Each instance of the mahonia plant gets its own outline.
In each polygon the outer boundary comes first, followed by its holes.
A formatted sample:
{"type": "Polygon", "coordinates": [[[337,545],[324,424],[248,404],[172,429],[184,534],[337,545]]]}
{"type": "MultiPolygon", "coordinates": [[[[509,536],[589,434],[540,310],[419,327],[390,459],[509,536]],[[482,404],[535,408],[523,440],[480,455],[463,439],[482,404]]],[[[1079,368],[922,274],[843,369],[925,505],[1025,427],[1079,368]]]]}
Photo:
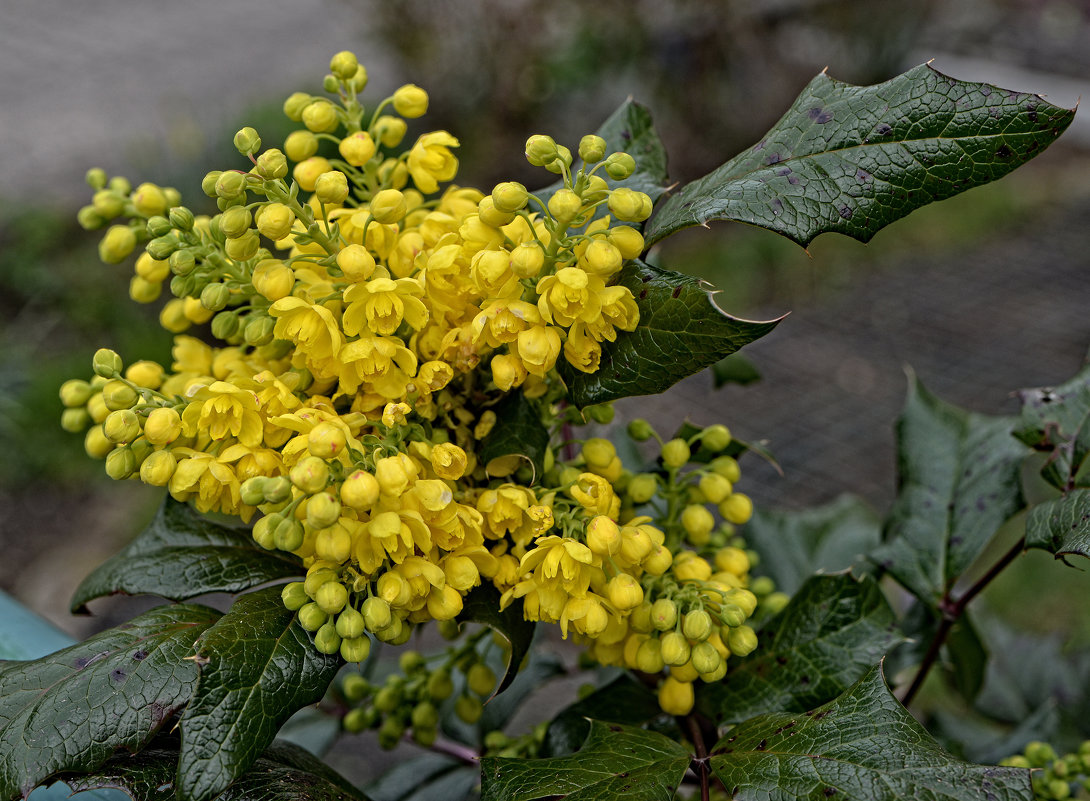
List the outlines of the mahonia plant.
{"type": "Polygon", "coordinates": [[[370,108],[359,100],[368,76],[354,54],[334,55],[320,95],[296,92],[283,103],[286,116],[301,126],[274,148],[247,126],[233,137],[244,167],[209,172],[201,186],[219,212],[199,215],[172,189],[89,171],[93,200],[78,213],[83,227],[104,230],[98,253],[110,265],[135,257],[130,297],[147,304],[169,291],[158,320],[174,337],[170,367],[99,349],[89,374],[61,386],[62,422],[113,477],[165,488],[169,496],[149,530],[80,585],[73,608],[105,594],[148,592],[180,603],[212,591],[238,594],[226,614],[193,602],[164,607],[43,660],[0,666],[0,798],[13,798],[52,778],[65,777],[75,789],[120,785],[140,799],[168,786],[178,798],[295,797],[269,776],[327,799],[364,797],[311,758],[272,738],[295,711],[318,702],[350,732],[377,729],[379,744],[390,749],[405,738],[449,756],[488,800],[567,795],[673,797],[689,769],[704,798],[766,795],[769,772],[740,760],[799,750],[806,760],[843,748],[858,768],[837,787],[785,767],[780,792],[862,798],[886,779],[904,796],[921,792],[923,779],[889,771],[925,762],[971,799],[1029,788],[1026,771],[970,766],[943,752],[891,696],[877,664],[900,640],[873,577],[818,576],[791,597],[752,571],[760,560],[739,528],[754,515],[737,458],[748,450],[722,423],[661,433],[641,419],[607,437],[575,435],[585,423],[611,424],[613,399],[655,392],[726,357],[776,326],[727,316],[700,282],[646,261],[648,246],[679,229],[723,218],[755,223],[805,243],[826,230],[863,238],[920,205],[1000,176],[1053,140],[1071,115],[1037,98],[954,81],[924,66],[878,87],[850,87],[821,75],[760,144],[666,199],[665,155],[644,109],[630,101],[572,151],[547,135],[529,136],[524,157],[552,183],[538,191],[508,180],[486,192],[456,183],[458,138],[446,131],[425,131],[409,143],[409,123],[427,113],[428,94],[410,83],[370,108]],[[523,735],[503,731],[514,708],[540,681],[565,670],[530,647],[536,623],[551,623],[582,647],[581,663],[614,678],[523,735]],[[451,644],[431,654],[403,647],[396,660],[379,658],[383,646],[403,646],[432,622],[451,644]],[[847,665],[793,649],[846,635],[847,665]],[[66,734],[63,745],[25,734],[49,713],[66,734]],[[868,731],[876,746],[855,752],[854,731],[868,731]],[[74,696],[92,705],[84,716],[67,707],[74,696]],[[52,688],[32,703],[25,689],[52,688]]]}

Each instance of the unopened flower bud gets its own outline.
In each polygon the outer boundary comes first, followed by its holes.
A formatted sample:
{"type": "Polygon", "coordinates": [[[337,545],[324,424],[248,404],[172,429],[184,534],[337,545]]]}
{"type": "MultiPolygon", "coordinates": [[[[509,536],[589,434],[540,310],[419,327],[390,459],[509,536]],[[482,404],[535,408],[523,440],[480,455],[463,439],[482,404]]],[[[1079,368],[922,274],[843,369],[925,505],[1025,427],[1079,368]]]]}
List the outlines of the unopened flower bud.
{"type": "Polygon", "coordinates": [[[195,222],[195,218],[192,212],[187,208],[183,206],[175,206],[169,210],[168,219],[172,227],[184,231],[191,231],[195,222]]]}
{"type": "Polygon", "coordinates": [[[112,378],[120,373],[124,366],[120,356],[115,352],[105,348],[101,348],[94,354],[92,362],[92,368],[95,374],[104,378],[112,378]]]}
{"type": "Polygon", "coordinates": [[[425,90],[413,84],[407,84],[396,90],[393,96],[393,105],[398,114],[407,118],[417,118],[426,113],[428,106],[428,96],[425,90]]]}
{"type": "Polygon", "coordinates": [[[301,162],[315,155],[319,146],[318,138],[311,132],[307,130],[297,130],[288,135],[285,141],[284,149],[288,158],[296,162],[301,162]]]}
{"type": "Polygon", "coordinates": [[[652,206],[649,196],[644,193],[625,188],[620,188],[612,191],[609,196],[608,205],[611,213],[617,220],[632,222],[639,222],[644,220],[651,214],[652,206]]]}
{"type": "Polygon", "coordinates": [[[257,231],[253,229],[248,229],[240,236],[233,239],[228,239],[224,246],[225,253],[231,258],[237,261],[245,261],[255,256],[260,247],[260,240],[257,231]]]}
{"type": "Polygon", "coordinates": [[[308,130],[316,133],[331,132],[337,129],[339,121],[336,109],[332,103],[323,99],[316,99],[304,108],[301,115],[301,120],[308,130]]]}
{"type": "Polygon", "coordinates": [[[85,175],[85,181],[91,188],[96,190],[101,189],[106,185],[107,180],[107,176],[104,170],[98,167],[89,169],[85,175]]]}
{"type": "Polygon", "coordinates": [[[116,444],[128,443],[140,435],[141,431],[138,416],[130,409],[120,409],[110,413],[103,424],[103,432],[108,439],[116,444]]]}
{"type": "Polygon", "coordinates": [[[136,234],[128,225],[114,225],[109,228],[99,244],[98,252],[100,258],[103,262],[112,264],[119,263],[131,254],[136,244],[136,234]]]}
{"type": "Polygon", "coordinates": [[[293,121],[298,122],[301,118],[303,110],[315,99],[307,93],[299,92],[295,92],[286,99],[283,105],[283,111],[287,117],[293,121]]]}
{"type": "Polygon", "coordinates": [[[606,159],[605,166],[605,170],[608,175],[615,180],[623,180],[629,177],[635,170],[636,166],[635,161],[632,156],[627,153],[621,152],[615,152],[606,159]]]}
{"type": "Polygon", "coordinates": [[[371,216],[379,223],[388,224],[395,224],[404,218],[407,212],[407,207],[405,197],[401,191],[394,189],[387,189],[379,192],[372,198],[369,208],[371,216]]]}
{"type": "Polygon", "coordinates": [[[235,134],[233,140],[234,145],[241,155],[248,156],[260,149],[261,145],[261,140],[256,130],[251,127],[244,127],[235,134]]]}
{"type": "Polygon", "coordinates": [[[274,180],[286,177],[288,173],[288,166],[285,154],[280,149],[270,148],[256,158],[256,170],[259,175],[267,180],[274,180]]]}
{"type": "Polygon", "coordinates": [[[123,447],[112,450],[106,457],[106,473],[112,480],[123,480],[129,478],[137,469],[138,465],[134,454],[128,447],[123,447]]]}
{"type": "Polygon", "coordinates": [[[165,214],[170,205],[162,188],[152,183],[141,183],[132,193],[130,198],[135,210],[139,215],[147,217],[165,214]]]}
{"type": "Polygon", "coordinates": [[[527,205],[528,193],[524,185],[517,182],[504,182],[496,185],[491,194],[494,208],[502,213],[511,213],[516,212],[527,205]]]}
{"type": "Polygon", "coordinates": [[[591,134],[581,138],[579,145],[578,152],[581,159],[588,164],[593,164],[599,162],[604,158],[607,147],[606,141],[602,137],[591,134]]]}
{"type": "Polygon", "coordinates": [[[319,201],[325,204],[342,204],[349,195],[349,187],[346,175],[339,171],[333,170],[324,173],[317,178],[314,191],[319,201]]]}
{"type": "Polygon", "coordinates": [[[548,210],[561,226],[566,226],[579,212],[582,206],[582,200],[576,193],[568,189],[562,188],[555,192],[548,202],[548,210]]]}
{"type": "Polygon", "coordinates": [[[325,488],[329,479],[329,468],[326,462],[320,458],[312,456],[301,459],[291,470],[289,476],[292,483],[301,491],[309,495],[319,492],[325,488]]]}
{"type": "Polygon", "coordinates": [[[662,448],[662,460],[666,467],[674,469],[678,469],[689,462],[691,455],[691,451],[685,440],[679,439],[673,439],[664,444],[662,448]]]}
{"type": "Polygon", "coordinates": [[[68,408],[81,407],[85,405],[94,393],[92,386],[86,381],[78,379],[72,379],[63,383],[59,391],[60,398],[64,406],[68,408]]]}
{"type": "Polygon", "coordinates": [[[244,196],[245,192],[245,175],[238,171],[233,170],[220,173],[216,179],[214,185],[214,196],[227,200],[232,200],[244,196]]]}
{"type": "Polygon", "coordinates": [[[525,155],[529,163],[534,166],[542,166],[553,161],[557,156],[557,146],[554,138],[544,135],[533,135],[527,141],[525,147],[525,155]]]}
{"type": "Polygon", "coordinates": [[[365,131],[359,131],[349,135],[342,139],[338,147],[340,153],[347,163],[353,166],[362,166],[372,159],[377,151],[377,146],[369,133],[365,131]]]}
{"type": "Polygon", "coordinates": [[[182,425],[179,413],[173,408],[165,407],[153,410],[148,416],[145,422],[144,429],[145,436],[152,445],[161,446],[170,444],[180,436],[182,431],[182,425]]]}

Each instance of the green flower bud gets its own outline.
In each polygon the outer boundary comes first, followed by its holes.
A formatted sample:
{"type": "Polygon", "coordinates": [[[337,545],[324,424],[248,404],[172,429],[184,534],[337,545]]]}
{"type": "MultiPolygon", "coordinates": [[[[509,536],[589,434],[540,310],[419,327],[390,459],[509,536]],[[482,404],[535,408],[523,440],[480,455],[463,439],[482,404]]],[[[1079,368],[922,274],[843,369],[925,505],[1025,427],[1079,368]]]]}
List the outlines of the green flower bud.
{"type": "Polygon", "coordinates": [[[232,200],[244,197],[245,193],[245,174],[239,171],[232,170],[220,173],[214,183],[214,196],[226,200],[232,200]]]}
{"type": "Polygon", "coordinates": [[[331,132],[337,129],[339,121],[336,109],[332,103],[324,99],[315,99],[303,109],[300,119],[307,129],[315,133],[331,132]]]}
{"type": "Polygon", "coordinates": [[[593,164],[600,161],[604,158],[607,147],[606,141],[602,137],[591,134],[582,137],[579,145],[578,152],[581,159],[588,164],[593,164]]]}
{"type": "Polygon", "coordinates": [[[586,407],[583,411],[586,416],[592,421],[603,425],[611,423],[614,418],[615,414],[612,404],[608,403],[604,403],[586,407]]]}
{"type": "Polygon", "coordinates": [[[288,173],[287,159],[281,150],[273,148],[267,150],[256,158],[256,173],[267,180],[283,179],[288,173]]]}
{"type": "Polygon", "coordinates": [[[323,78],[323,89],[329,93],[335,93],[338,91],[339,83],[338,78],[330,73],[323,78]]]}
{"type": "MultiPolygon", "coordinates": [[[[360,707],[349,710],[345,715],[342,721],[343,728],[350,733],[359,733],[368,730],[370,721],[370,709],[364,707],[360,707]]],[[[342,643],[342,650],[345,644],[342,643]]]]}
{"type": "Polygon", "coordinates": [[[129,195],[132,191],[132,185],[128,180],[122,176],[115,176],[108,181],[107,188],[122,195],[129,195]]]}
{"type": "Polygon", "coordinates": [[[315,601],[323,611],[331,615],[339,613],[346,605],[349,597],[347,589],[341,582],[335,580],[326,582],[320,586],[314,597],[315,601]]]}
{"type": "Polygon", "coordinates": [[[287,609],[293,611],[297,611],[310,601],[306,593],[302,582],[296,581],[285,585],[282,591],[282,601],[287,609]]]}
{"type": "Polygon", "coordinates": [[[205,286],[201,293],[200,298],[201,305],[206,309],[214,312],[223,309],[226,305],[230,297],[230,291],[226,285],[222,283],[213,283],[205,286]]]}
{"type": "Polygon", "coordinates": [[[146,251],[150,257],[156,260],[161,261],[165,260],[178,249],[180,242],[174,235],[166,235],[155,238],[146,245],[146,251]]]}
{"type": "Polygon", "coordinates": [[[513,213],[525,207],[528,199],[528,192],[523,184],[516,182],[505,182],[496,185],[491,194],[494,208],[498,211],[504,213],[513,213]]]}
{"type": "Polygon", "coordinates": [[[365,627],[365,623],[362,614],[350,606],[348,606],[341,611],[337,618],[336,625],[337,631],[343,638],[350,639],[358,638],[364,635],[365,627]]]}
{"type": "Polygon", "coordinates": [[[264,486],[265,497],[267,502],[275,504],[284,502],[290,499],[292,485],[289,479],[283,476],[268,478],[264,486]]]}
{"type": "Polygon", "coordinates": [[[236,338],[240,328],[240,318],[234,311],[222,311],[214,316],[211,322],[211,331],[214,337],[225,342],[231,342],[236,338]]]}
{"type": "Polygon", "coordinates": [[[107,221],[93,206],[88,205],[81,208],[77,214],[77,223],[85,230],[95,230],[104,226],[107,221]]]}
{"type": "Polygon", "coordinates": [[[285,152],[290,159],[296,162],[301,162],[315,155],[319,146],[319,141],[313,133],[307,130],[298,130],[289,134],[285,141],[285,152]]]}
{"type": "Polygon", "coordinates": [[[146,224],[146,229],[148,236],[154,238],[169,235],[172,231],[172,226],[168,218],[160,215],[149,217],[146,224]]]}
{"type": "Polygon", "coordinates": [[[392,613],[388,602],[377,596],[372,596],[365,600],[362,606],[362,612],[367,630],[377,632],[387,628],[392,622],[392,613]]]}
{"type": "Polygon", "coordinates": [[[429,697],[436,701],[443,701],[450,697],[453,693],[453,684],[449,672],[445,670],[437,670],[430,675],[426,686],[426,690],[429,697]]]}
{"type": "Polygon", "coordinates": [[[383,722],[378,733],[378,740],[379,746],[385,750],[391,750],[397,746],[404,734],[405,728],[404,724],[398,719],[393,717],[388,717],[383,722]]]}
{"type": "Polygon", "coordinates": [[[627,427],[628,436],[635,441],[640,442],[646,441],[654,435],[654,430],[650,423],[643,419],[635,419],[630,422],[627,427]]]}
{"type": "Polygon", "coordinates": [[[352,663],[357,663],[365,661],[369,656],[371,648],[371,642],[369,638],[365,636],[360,637],[346,638],[342,638],[339,649],[341,657],[347,662],[352,663]]]}
{"type": "Polygon", "coordinates": [[[676,604],[672,600],[665,598],[660,598],[652,604],[651,615],[651,621],[654,628],[660,631],[666,631],[674,628],[676,624],[678,616],[678,612],[676,604]]]}
{"type": "Polygon", "coordinates": [[[527,140],[525,148],[525,155],[529,163],[534,166],[542,166],[553,161],[557,156],[557,146],[554,138],[544,135],[533,135],[527,140]]]}
{"type": "Polygon", "coordinates": [[[248,156],[260,149],[261,145],[261,140],[256,130],[251,127],[244,127],[235,134],[233,140],[234,145],[241,155],[248,156]]]}
{"type": "Polygon", "coordinates": [[[263,493],[264,484],[268,479],[264,476],[254,476],[242,482],[239,492],[242,503],[252,506],[256,506],[265,502],[264,491],[263,493]]]}
{"type": "Polygon", "coordinates": [[[636,166],[635,161],[632,156],[627,153],[621,152],[615,152],[608,157],[605,162],[605,170],[608,175],[615,180],[623,180],[629,177],[635,170],[636,166]]]}
{"type": "Polygon", "coordinates": [[[96,190],[101,189],[106,185],[107,180],[107,176],[104,170],[96,167],[88,170],[85,175],[85,181],[91,188],[96,190]]]}
{"type": "Polygon", "coordinates": [[[644,193],[625,188],[618,188],[609,193],[608,206],[611,213],[615,218],[622,221],[637,222],[643,221],[650,215],[652,208],[650,198],[644,193]]]}
{"type": "Polygon", "coordinates": [[[729,446],[732,440],[730,431],[725,425],[719,424],[715,424],[704,429],[701,435],[701,446],[715,452],[721,451],[729,446]]]}
{"type": "Polygon", "coordinates": [[[127,408],[111,412],[103,424],[103,432],[109,441],[119,444],[132,442],[141,432],[139,418],[132,410],[127,408]]]}
{"type": "Polygon", "coordinates": [[[337,633],[334,625],[332,621],[328,621],[320,627],[315,634],[314,640],[315,648],[320,652],[326,654],[333,654],[338,653],[341,645],[341,637],[337,633]]]}
{"type": "Polygon", "coordinates": [[[187,249],[176,250],[170,254],[168,261],[171,272],[179,276],[185,276],[192,272],[196,265],[195,258],[191,250],[187,249]]]}
{"type": "Polygon", "coordinates": [[[224,247],[226,254],[231,258],[237,261],[245,261],[254,257],[257,253],[260,247],[259,235],[255,229],[249,229],[241,236],[237,238],[227,240],[224,247]]]}
{"type": "Polygon", "coordinates": [[[282,108],[286,116],[293,121],[300,121],[303,110],[315,99],[307,93],[297,92],[289,96],[285,101],[282,108]]]}
{"type": "Polygon", "coordinates": [[[471,725],[476,723],[479,719],[483,710],[481,703],[478,699],[468,695],[460,695],[455,702],[455,713],[461,720],[471,725]]]}
{"type": "Polygon", "coordinates": [[[237,206],[228,209],[219,216],[220,227],[227,238],[237,238],[243,235],[251,227],[252,217],[250,212],[246,207],[237,206]]]}
{"type": "Polygon", "coordinates": [[[664,664],[672,666],[680,666],[689,661],[691,650],[688,642],[683,634],[675,631],[669,631],[661,636],[661,651],[664,664]]]}
{"type": "Polygon", "coordinates": [[[130,199],[137,214],[147,217],[165,214],[169,206],[168,201],[163,189],[154,184],[145,182],[139,185],[132,193],[130,199]]]}
{"type": "Polygon", "coordinates": [[[691,452],[687,443],[681,439],[674,439],[664,444],[662,448],[662,458],[664,465],[669,468],[676,469],[682,467],[689,462],[691,456],[691,452]]]}
{"type": "Polygon", "coordinates": [[[557,145],[557,157],[552,161],[543,165],[547,170],[555,174],[562,174],[564,165],[570,167],[572,160],[572,155],[569,149],[562,145],[557,145]]]}
{"type": "Polygon", "coordinates": [[[94,193],[92,200],[92,206],[97,213],[106,220],[112,219],[122,215],[125,209],[125,199],[117,194],[109,190],[101,190],[94,193]]]}
{"type": "Polygon", "coordinates": [[[305,630],[315,632],[325,625],[328,619],[328,614],[320,608],[318,604],[314,602],[310,602],[303,605],[298,611],[298,617],[300,624],[305,630]]]}
{"type": "Polygon", "coordinates": [[[67,408],[62,412],[61,421],[61,428],[67,432],[72,433],[78,433],[85,430],[92,422],[92,418],[85,408],[67,408]]]}
{"type": "Polygon", "coordinates": [[[130,449],[126,447],[113,449],[106,457],[106,473],[112,480],[123,480],[129,478],[138,468],[136,457],[130,449]]]}
{"type": "Polygon", "coordinates": [[[366,87],[368,80],[368,76],[365,68],[360,64],[352,77],[346,80],[346,87],[357,93],[362,92],[366,87]]]}
{"type": "Polygon", "coordinates": [[[243,334],[244,340],[247,344],[257,346],[264,345],[272,341],[275,324],[274,320],[268,316],[251,314],[245,327],[243,334]]]}
{"type": "Polygon", "coordinates": [[[658,481],[655,475],[646,473],[642,473],[632,477],[628,484],[626,491],[629,497],[634,503],[639,504],[645,503],[651,500],[657,492],[658,486],[658,481]]]}
{"type": "Polygon", "coordinates": [[[428,701],[424,701],[413,707],[411,714],[411,721],[414,728],[429,729],[433,729],[438,725],[439,719],[439,714],[435,705],[428,701]]]}
{"type": "MultiPolygon", "coordinates": [[[[728,627],[733,628],[743,625],[747,617],[745,611],[737,605],[732,603],[725,603],[719,611],[719,617],[723,624],[728,627]]],[[[728,632],[725,636],[730,636],[728,632]]]]}
{"type": "Polygon", "coordinates": [[[714,632],[714,625],[711,616],[707,611],[700,609],[686,613],[683,618],[682,631],[687,639],[703,642],[714,632]]]}
{"type": "Polygon", "coordinates": [[[169,210],[168,219],[172,227],[184,231],[191,231],[195,222],[195,218],[192,212],[187,208],[183,206],[175,206],[169,210]]]}
{"type": "Polygon", "coordinates": [[[110,380],[102,387],[102,398],[107,408],[113,411],[132,408],[140,398],[136,390],[122,380],[110,380]]]}
{"type": "MultiPolygon", "coordinates": [[[[345,201],[349,193],[349,187],[346,175],[338,170],[332,170],[319,176],[315,184],[315,193],[321,203],[328,204],[339,204],[345,201]]],[[[380,191],[379,195],[384,194],[380,191]]]]}
{"type": "Polygon", "coordinates": [[[113,264],[119,263],[132,253],[137,241],[135,232],[129,226],[121,225],[114,225],[109,228],[99,244],[98,253],[101,260],[106,263],[113,264]]]}
{"type": "Polygon", "coordinates": [[[301,547],[305,538],[305,532],[301,523],[293,518],[289,517],[283,519],[276,527],[273,535],[276,548],[285,551],[292,552],[301,547]]]}
{"type": "Polygon", "coordinates": [[[340,80],[346,81],[354,77],[359,66],[357,56],[351,52],[346,50],[339,52],[333,56],[330,62],[330,72],[340,80]]]}
{"type": "Polygon", "coordinates": [[[745,624],[731,629],[727,643],[728,647],[732,653],[743,658],[757,648],[757,637],[753,629],[745,624]]]}
{"type": "Polygon", "coordinates": [[[402,698],[401,691],[396,687],[388,684],[380,689],[376,694],[374,698],[373,705],[378,711],[389,713],[397,711],[401,704],[402,698]]]}
{"type": "Polygon", "coordinates": [[[87,403],[95,392],[91,385],[86,381],[78,379],[71,379],[62,384],[59,391],[59,395],[63,405],[68,408],[82,407],[87,403]]]}
{"type": "Polygon", "coordinates": [[[661,641],[655,637],[651,637],[644,641],[639,647],[636,653],[636,663],[639,670],[646,673],[657,673],[662,670],[665,664],[662,656],[661,641]]]}
{"type": "Polygon", "coordinates": [[[579,212],[582,206],[582,200],[576,193],[568,189],[558,189],[548,201],[548,212],[555,218],[560,225],[565,225],[573,219],[579,212]]]}
{"type": "Polygon", "coordinates": [[[691,660],[693,667],[698,673],[703,675],[712,674],[719,669],[723,661],[722,657],[712,644],[705,641],[699,643],[692,648],[691,655],[691,660]]]}
{"type": "Polygon", "coordinates": [[[495,687],[496,679],[494,672],[484,662],[476,662],[469,670],[467,674],[467,686],[473,692],[482,697],[486,697],[492,692],[495,687]]]}
{"type": "Polygon", "coordinates": [[[342,682],[342,691],[346,699],[352,703],[357,703],[367,696],[371,691],[371,685],[361,674],[353,672],[349,672],[344,678],[342,682]]]}

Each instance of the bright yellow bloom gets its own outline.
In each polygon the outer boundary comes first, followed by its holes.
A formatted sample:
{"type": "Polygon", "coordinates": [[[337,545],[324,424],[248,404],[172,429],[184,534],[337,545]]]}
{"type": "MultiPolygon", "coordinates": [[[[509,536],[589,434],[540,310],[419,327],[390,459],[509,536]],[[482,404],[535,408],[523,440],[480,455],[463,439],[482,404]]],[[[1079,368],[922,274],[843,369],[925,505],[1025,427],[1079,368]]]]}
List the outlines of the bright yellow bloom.
{"type": "Polygon", "coordinates": [[[252,391],[240,388],[226,382],[216,381],[209,386],[198,389],[182,414],[183,430],[187,436],[195,436],[201,431],[207,432],[213,441],[232,436],[248,447],[255,447],[261,444],[264,427],[264,417],[259,413],[257,397],[252,391]]]}
{"type": "Polygon", "coordinates": [[[344,291],[344,300],[349,304],[343,315],[344,330],[351,337],[365,331],[380,335],[389,335],[395,332],[403,320],[417,330],[423,328],[428,319],[428,310],[420,298],[424,292],[420,282],[411,278],[392,280],[388,278],[378,278],[370,281],[353,284],[344,291]]]}
{"type": "Polygon", "coordinates": [[[416,356],[397,338],[387,337],[366,337],[344,344],[338,355],[341,366],[340,377],[340,391],[346,394],[354,394],[361,385],[368,385],[384,397],[397,400],[403,398],[409,379],[415,374],[417,366],[416,356]]]}
{"type": "Polygon", "coordinates": [[[325,371],[331,369],[327,365],[334,361],[344,342],[343,334],[332,312],[320,305],[314,305],[294,296],[279,299],[271,306],[270,313],[276,320],[274,331],[276,338],[290,341],[296,344],[298,353],[302,355],[308,368],[322,377],[333,377],[325,371]]]}
{"type": "Polygon", "coordinates": [[[430,194],[438,191],[438,181],[451,181],[457,172],[458,160],[448,148],[459,146],[458,140],[446,131],[437,131],[421,135],[408,154],[407,166],[412,179],[421,192],[430,194]]]}
{"type": "Polygon", "coordinates": [[[538,283],[536,289],[539,295],[538,306],[542,316],[546,321],[569,327],[578,319],[593,320],[601,314],[601,301],[598,294],[604,287],[604,282],[600,277],[591,275],[576,267],[566,267],[559,270],[553,275],[542,278],[538,283]]]}

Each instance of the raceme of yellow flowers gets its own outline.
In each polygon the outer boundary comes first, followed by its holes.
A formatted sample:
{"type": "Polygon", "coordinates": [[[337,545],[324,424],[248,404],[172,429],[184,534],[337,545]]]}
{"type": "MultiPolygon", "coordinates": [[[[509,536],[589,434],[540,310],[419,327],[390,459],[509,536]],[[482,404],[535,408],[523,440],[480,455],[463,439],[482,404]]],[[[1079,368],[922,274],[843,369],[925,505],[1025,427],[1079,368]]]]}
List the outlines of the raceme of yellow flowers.
{"type": "Polygon", "coordinates": [[[356,98],[368,80],[353,54],[334,56],[322,97],[296,92],[283,104],[287,117],[302,124],[279,148],[264,149],[253,128],[239,130],[234,143],[251,167],[207,174],[202,187],[220,209],[214,217],[194,216],[174,190],[90,171],[93,200],[78,215],[85,228],[106,228],[99,247],[103,262],[120,263],[141,247],[129,291],[134,301],[153,302],[170,283],[159,321],[175,335],[171,370],[147,361],[127,365],[105,348],[94,355],[94,379],[68,381],[61,389],[66,430],[86,432],[86,449],[115,479],[138,478],[206,511],[253,519],[253,537],[263,548],[295,552],[307,569],[305,580],[287,585],[282,596],[321,650],[354,662],[367,658],[372,637],[400,645],[420,623],[455,619],[469,590],[487,581],[501,593],[503,606],[520,599],[528,619],[554,622],[581,638],[597,661],[656,673],[668,669],[659,693],[663,710],[682,714],[693,705],[692,681],[722,678],[728,656],[751,652],[756,638],[746,623],[759,602],[747,586],[750,557],[730,529],[751,515],[749,499],[733,490],[738,464],[727,455],[689,468],[692,445],[714,456],[731,443],[722,425],[665,443],[643,422],[633,436],[659,439],[663,471],[632,476],[607,440],[590,439],[566,465],[547,452],[544,475],[536,475],[516,456],[480,463],[479,445],[496,424],[495,403],[513,391],[538,401],[551,430],[570,420],[557,360],[589,374],[598,369],[602,343],[636,327],[640,315],[631,291],[612,280],[645,246],[637,224],[651,213],[649,196],[615,184],[631,176],[636,162],[595,135],[583,136],[576,156],[547,136],[532,136],[526,144],[526,159],[560,177],[563,186],[539,198],[516,182],[501,183],[489,194],[455,184],[458,140],[447,131],[428,131],[404,148],[407,122],[426,113],[429,96],[416,85],[403,86],[369,112],[356,98]],[[182,332],[208,322],[217,347],[182,332]],[[719,528],[708,504],[728,521],[719,528]]]}

